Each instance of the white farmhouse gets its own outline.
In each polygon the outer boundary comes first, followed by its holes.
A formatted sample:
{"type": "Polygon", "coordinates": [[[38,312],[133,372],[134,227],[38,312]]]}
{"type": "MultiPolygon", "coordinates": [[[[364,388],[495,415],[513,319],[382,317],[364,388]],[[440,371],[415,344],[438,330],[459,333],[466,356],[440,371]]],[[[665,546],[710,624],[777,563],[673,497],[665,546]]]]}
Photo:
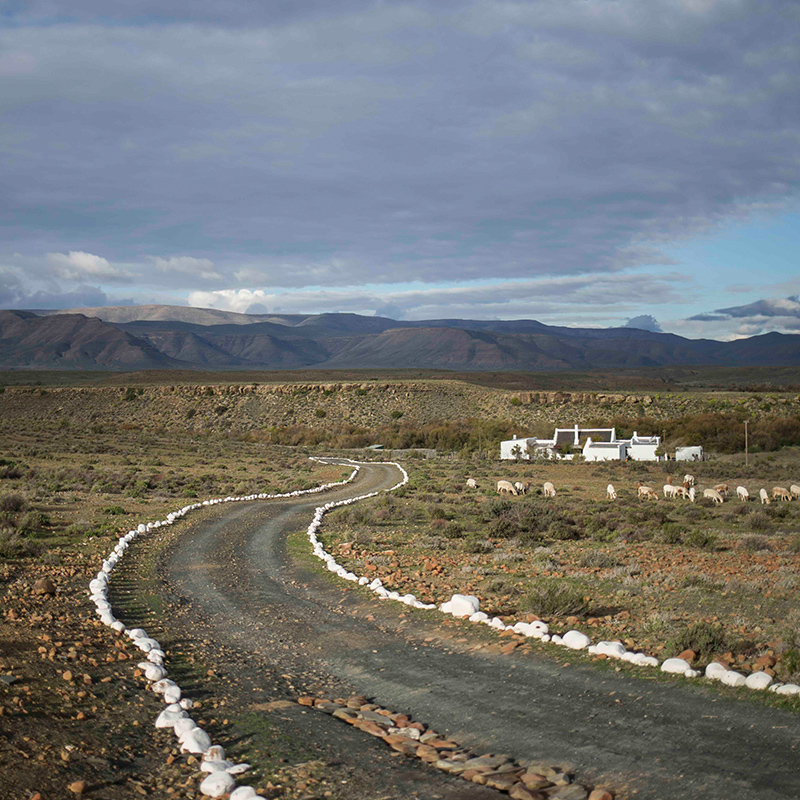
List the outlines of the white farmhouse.
{"type": "Polygon", "coordinates": [[[676,448],[675,453],[675,461],[704,461],[704,451],[702,446],[686,446],[682,447],[676,448]]]}
{"type": "Polygon", "coordinates": [[[588,437],[582,451],[585,461],[599,461],[618,460],[623,461],[627,460],[627,443],[619,441],[597,442],[588,437]]]}
{"type": "Polygon", "coordinates": [[[628,459],[645,461],[660,460],[655,451],[661,446],[661,436],[640,436],[635,431],[630,439],[617,439],[615,428],[582,428],[577,424],[570,428],[556,428],[552,439],[542,439],[535,437],[513,439],[501,442],[500,457],[504,460],[529,460],[539,458],[572,460],[574,452],[580,450],[587,461],[624,460],[628,459]]]}

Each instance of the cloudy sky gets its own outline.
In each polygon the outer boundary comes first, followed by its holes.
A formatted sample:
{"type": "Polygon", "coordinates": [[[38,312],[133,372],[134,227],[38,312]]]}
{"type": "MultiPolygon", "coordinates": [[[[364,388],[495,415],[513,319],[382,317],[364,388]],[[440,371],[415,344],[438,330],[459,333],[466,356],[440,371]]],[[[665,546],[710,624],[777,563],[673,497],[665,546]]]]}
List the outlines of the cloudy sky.
{"type": "Polygon", "coordinates": [[[0,227],[0,308],[53,308],[158,302],[256,312],[349,311],[410,319],[438,317],[531,318],[554,324],[605,326],[633,323],[696,337],[728,338],[773,330],[800,332],[800,203],[800,4],[767,0],[423,0],[408,2],[345,0],[131,0],[6,0],[0,4],[0,227]]]}

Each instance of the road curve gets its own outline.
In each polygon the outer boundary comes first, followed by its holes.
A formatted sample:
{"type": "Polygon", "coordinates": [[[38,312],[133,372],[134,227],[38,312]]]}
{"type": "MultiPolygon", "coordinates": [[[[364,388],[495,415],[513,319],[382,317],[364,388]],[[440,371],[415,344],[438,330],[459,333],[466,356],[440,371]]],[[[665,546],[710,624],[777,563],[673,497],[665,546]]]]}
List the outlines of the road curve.
{"type": "MultiPolygon", "coordinates": [[[[470,626],[459,626],[455,636],[434,613],[411,612],[400,604],[369,598],[353,586],[288,557],[286,535],[306,528],[317,504],[391,487],[401,478],[392,465],[364,465],[354,483],[317,496],[215,507],[179,535],[159,566],[167,597],[178,598],[183,612],[173,619],[183,636],[192,636],[192,617],[204,619],[203,635],[225,650],[243,672],[289,676],[297,690],[353,691],[375,698],[375,702],[409,714],[478,751],[506,752],[519,759],[545,760],[571,766],[585,783],[604,781],[622,789],[622,794],[648,800],[695,798],[706,800],[783,800],[800,797],[800,717],[680,681],[661,682],[570,661],[572,653],[505,656],[470,650],[470,626]]],[[[449,784],[435,784],[437,797],[494,797],[483,787],[455,789],[449,784]]],[[[404,779],[424,785],[425,781],[454,780],[424,766],[404,779]]],[[[348,757],[375,759],[374,751],[351,749],[348,757]]]]}

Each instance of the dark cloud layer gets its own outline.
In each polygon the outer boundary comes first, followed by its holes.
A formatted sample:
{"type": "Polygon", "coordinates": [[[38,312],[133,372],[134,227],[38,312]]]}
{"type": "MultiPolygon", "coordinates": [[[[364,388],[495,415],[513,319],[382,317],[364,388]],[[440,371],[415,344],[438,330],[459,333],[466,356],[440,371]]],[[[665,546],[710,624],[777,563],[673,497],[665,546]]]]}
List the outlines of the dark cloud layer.
{"type": "Polygon", "coordinates": [[[546,2],[221,2],[129,3],[32,1],[6,4],[5,28],[0,28],[0,146],[4,192],[0,193],[0,226],[8,265],[22,281],[21,297],[49,291],[55,277],[66,294],[91,284],[193,291],[445,281],[615,273],[642,265],[669,264],[659,245],[789,197],[800,179],[797,139],[800,133],[798,7],[793,3],[740,0],[554,0],[546,2]]]}

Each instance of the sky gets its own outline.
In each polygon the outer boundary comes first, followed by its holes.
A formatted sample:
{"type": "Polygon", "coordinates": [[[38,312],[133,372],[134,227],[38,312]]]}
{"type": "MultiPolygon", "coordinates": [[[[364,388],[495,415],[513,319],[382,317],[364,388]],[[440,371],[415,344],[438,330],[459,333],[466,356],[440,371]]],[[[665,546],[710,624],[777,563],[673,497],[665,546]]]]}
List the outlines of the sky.
{"type": "Polygon", "coordinates": [[[627,324],[694,337],[728,339],[771,331],[800,333],[800,3],[766,0],[420,0],[416,2],[349,0],[194,0],[109,2],[105,0],[4,0],[0,13],[0,308],[54,308],[165,303],[256,313],[352,312],[402,318],[536,319],[551,324],[601,328],[627,324]]]}

